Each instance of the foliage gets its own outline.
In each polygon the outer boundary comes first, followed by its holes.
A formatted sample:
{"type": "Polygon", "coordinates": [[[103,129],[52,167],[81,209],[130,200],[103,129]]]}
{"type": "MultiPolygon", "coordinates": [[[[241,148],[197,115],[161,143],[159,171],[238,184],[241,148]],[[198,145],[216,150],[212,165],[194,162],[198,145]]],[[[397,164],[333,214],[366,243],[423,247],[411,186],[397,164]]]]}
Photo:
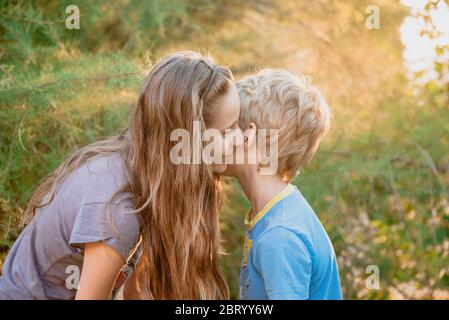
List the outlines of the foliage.
{"type": "MultiPolygon", "coordinates": [[[[182,0],[141,2],[136,0],[102,1],[77,1],[81,14],[81,30],[65,29],[66,7],[74,1],[56,1],[0,1],[0,264],[19,232],[17,221],[38,181],[52,170],[75,148],[117,132],[127,126],[129,108],[134,102],[143,70],[159,57],[174,50],[188,49],[211,53],[221,63],[230,65],[237,78],[265,67],[279,67],[311,75],[328,99],[333,111],[332,129],[316,156],[295,181],[322,221],[332,240],[338,257],[345,298],[448,298],[449,276],[449,140],[449,115],[446,108],[435,107],[434,103],[419,107],[416,97],[409,95],[401,54],[398,28],[407,11],[398,3],[386,0],[370,1],[349,0],[286,1],[182,0]],[[365,9],[370,3],[381,7],[381,30],[369,30],[364,27],[365,9]],[[381,274],[381,290],[370,290],[365,287],[366,266],[378,264],[381,274]]],[[[225,201],[222,217],[224,248],[223,265],[233,296],[237,298],[239,270],[245,229],[242,219],[249,205],[236,181],[225,179],[225,201]]],[[[446,92],[437,83],[420,93],[421,97],[430,92],[438,96],[446,92]]]]}

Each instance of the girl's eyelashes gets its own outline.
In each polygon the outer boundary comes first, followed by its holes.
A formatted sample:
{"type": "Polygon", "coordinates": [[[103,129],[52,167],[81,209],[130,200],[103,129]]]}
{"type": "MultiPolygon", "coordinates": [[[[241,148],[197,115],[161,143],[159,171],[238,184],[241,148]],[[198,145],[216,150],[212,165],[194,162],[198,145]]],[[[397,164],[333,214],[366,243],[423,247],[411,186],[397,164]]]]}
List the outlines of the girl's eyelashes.
{"type": "Polygon", "coordinates": [[[236,123],[234,123],[231,127],[227,128],[226,129],[222,131],[222,135],[225,136],[232,132],[233,131],[239,128],[237,121],[236,123]]]}
{"type": "Polygon", "coordinates": [[[229,127],[230,128],[226,128],[224,131],[224,134],[227,134],[233,131],[233,127],[229,127]]]}
{"type": "Polygon", "coordinates": [[[235,122],[232,126],[226,129],[227,130],[231,131],[239,128],[238,122],[235,122]]]}

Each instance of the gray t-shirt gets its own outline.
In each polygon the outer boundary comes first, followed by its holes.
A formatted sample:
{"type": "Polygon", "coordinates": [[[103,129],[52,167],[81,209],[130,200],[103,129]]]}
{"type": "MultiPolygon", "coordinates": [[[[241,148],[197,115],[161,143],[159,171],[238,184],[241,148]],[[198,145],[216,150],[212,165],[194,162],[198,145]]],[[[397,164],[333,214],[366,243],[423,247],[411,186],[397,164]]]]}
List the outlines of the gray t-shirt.
{"type": "Polygon", "coordinates": [[[5,260],[0,278],[0,299],[74,299],[76,291],[77,276],[81,274],[83,261],[83,243],[102,241],[118,251],[126,261],[139,238],[139,222],[136,214],[127,212],[135,208],[130,194],[122,193],[114,200],[106,213],[107,204],[113,194],[128,182],[122,156],[115,154],[92,159],[81,166],[64,179],[57,191],[53,200],[48,206],[38,209],[35,218],[23,231],[12,247],[5,260]]]}

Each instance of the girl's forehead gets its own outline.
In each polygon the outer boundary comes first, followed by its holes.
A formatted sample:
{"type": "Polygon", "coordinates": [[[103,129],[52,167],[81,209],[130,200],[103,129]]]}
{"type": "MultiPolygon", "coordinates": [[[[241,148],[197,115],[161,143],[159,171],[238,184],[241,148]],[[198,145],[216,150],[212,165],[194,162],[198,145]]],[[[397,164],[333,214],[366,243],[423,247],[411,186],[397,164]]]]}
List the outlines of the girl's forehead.
{"type": "Polygon", "coordinates": [[[234,85],[232,84],[227,91],[216,103],[215,108],[216,111],[208,125],[209,128],[214,128],[220,130],[232,127],[233,124],[238,121],[240,114],[240,99],[237,91],[234,85]]]}
{"type": "Polygon", "coordinates": [[[237,91],[234,85],[231,85],[227,93],[222,97],[221,104],[221,108],[220,112],[222,117],[226,118],[226,121],[230,121],[229,125],[230,125],[238,119],[240,112],[240,99],[237,91]]]}

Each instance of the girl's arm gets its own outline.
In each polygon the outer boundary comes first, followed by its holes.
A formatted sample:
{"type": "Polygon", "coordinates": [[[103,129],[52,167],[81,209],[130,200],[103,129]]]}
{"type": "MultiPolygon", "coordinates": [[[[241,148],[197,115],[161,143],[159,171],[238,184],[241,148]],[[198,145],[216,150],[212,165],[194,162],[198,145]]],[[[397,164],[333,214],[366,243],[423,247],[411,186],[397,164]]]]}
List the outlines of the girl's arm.
{"type": "Polygon", "coordinates": [[[86,243],[84,246],[84,260],[78,291],[77,289],[76,300],[91,300],[110,299],[113,286],[116,278],[121,268],[125,262],[117,250],[101,242],[95,242],[93,243],[86,243]]]}

